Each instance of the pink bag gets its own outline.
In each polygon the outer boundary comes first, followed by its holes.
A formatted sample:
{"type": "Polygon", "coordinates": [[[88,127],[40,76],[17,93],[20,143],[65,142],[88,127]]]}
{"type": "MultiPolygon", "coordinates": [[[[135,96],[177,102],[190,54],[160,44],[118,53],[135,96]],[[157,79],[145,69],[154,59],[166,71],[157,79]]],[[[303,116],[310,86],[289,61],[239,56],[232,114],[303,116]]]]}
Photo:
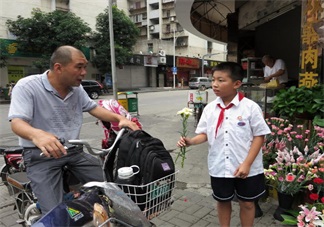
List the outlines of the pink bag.
{"type": "MultiPolygon", "coordinates": [[[[136,123],[140,129],[142,129],[142,125],[141,124],[136,117],[132,117],[128,111],[121,105],[120,105],[118,101],[113,99],[109,99],[111,100],[99,100],[98,105],[112,112],[123,116],[132,121],[136,123]]],[[[104,133],[105,137],[102,141],[102,148],[108,148],[110,144],[109,145],[110,140],[115,138],[111,138],[114,137],[120,129],[118,126],[118,122],[108,122],[98,121],[102,123],[102,127],[104,128],[104,133]]]]}

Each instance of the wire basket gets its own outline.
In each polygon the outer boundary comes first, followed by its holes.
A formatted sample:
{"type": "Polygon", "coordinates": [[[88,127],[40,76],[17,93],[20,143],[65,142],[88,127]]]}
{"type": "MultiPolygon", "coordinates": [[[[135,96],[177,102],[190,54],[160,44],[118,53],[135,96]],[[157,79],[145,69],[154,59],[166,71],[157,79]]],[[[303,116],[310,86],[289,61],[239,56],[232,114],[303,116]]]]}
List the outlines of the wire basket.
{"type": "Polygon", "coordinates": [[[140,208],[143,212],[146,217],[150,220],[157,216],[170,207],[173,202],[172,193],[175,186],[175,175],[179,172],[175,170],[175,173],[169,175],[158,179],[145,185],[137,185],[117,184],[140,208]]]}

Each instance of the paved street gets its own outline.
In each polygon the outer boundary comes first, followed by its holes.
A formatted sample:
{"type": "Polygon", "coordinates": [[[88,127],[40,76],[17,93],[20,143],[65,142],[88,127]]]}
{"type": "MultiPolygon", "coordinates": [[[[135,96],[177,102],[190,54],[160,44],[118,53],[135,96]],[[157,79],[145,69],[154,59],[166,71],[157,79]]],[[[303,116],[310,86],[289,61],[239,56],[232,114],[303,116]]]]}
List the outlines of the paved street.
{"type": "MultiPolygon", "coordinates": [[[[180,162],[176,162],[176,168],[180,170],[177,176],[177,188],[174,192],[175,201],[171,209],[165,212],[152,221],[158,226],[169,227],[178,227],[193,226],[197,227],[206,226],[218,226],[218,222],[214,206],[215,202],[211,196],[211,192],[207,167],[207,144],[202,144],[191,148],[185,161],[184,169],[180,167],[180,162]]],[[[175,158],[177,150],[176,143],[179,137],[180,121],[180,117],[176,116],[176,112],[186,106],[187,100],[187,90],[178,90],[176,91],[153,92],[139,93],[139,110],[140,114],[139,119],[142,124],[144,130],[163,141],[167,149],[173,150],[172,157],[175,158]]],[[[13,201],[4,185],[0,185],[0,227],[18,226],[16,222],[17,217],[16,213],[13,209],[13,201]]],[[[85,113],[83,127],[80,138],[89,141],[90,145],[95,147],[99,147],[103,136],[102,129],[94,123],[96,120],[91,116],[85,113]]],[[[1,128],[0,135],[0,145],[17,145],[17,139],[11,132],[6,117],[9,105],[3,103],[0,107],[1,128]]],[[[255,219],[255,227],[268,226],[273,227],[282,225],[273,219],[272,215],[277,205],[275,201],[269,200],[260,204],[264,213],[263,217],[255,219]]],[[[231,226],[239,226],[238,203],[233,203],[233,216],[231,226]]],[[[190,136],[194,135],[194,127],[193,118],[190,118],[189,125],[190,136]]],[[[105,100],[113,97],[109,95],[100,98],[105,100]]],[[[213,99],[213,95],[210,91],[210,98],[213,99]]],[[[0,166],[4,162],[0,159],[0,166]]]]}

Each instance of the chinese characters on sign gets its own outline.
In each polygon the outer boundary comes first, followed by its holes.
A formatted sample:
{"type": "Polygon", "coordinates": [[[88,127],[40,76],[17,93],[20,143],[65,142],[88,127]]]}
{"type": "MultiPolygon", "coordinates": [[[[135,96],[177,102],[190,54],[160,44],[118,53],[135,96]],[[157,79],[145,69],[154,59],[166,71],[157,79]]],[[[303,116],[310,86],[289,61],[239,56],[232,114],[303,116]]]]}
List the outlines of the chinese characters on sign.
{"type": "Polygon", "coordinates": [[[24,67],[20,66],[9,66],[7,67],[8,69],[8,81],[12,81],[16,82],[20,79],[24,77],[24,67]]]}
{"type": "Polygon", "coordinates": [[[304,3],[306,7],[304,18],[304,23],[302,28],[301,43],[302,41],[301,62],[301,71],[299,75],[299,86],[311,87],[318,84],[318,71],[319,64],[318,66],[319,48],[318,50],[319,35],[314,29],[314,24],[320,20],[320,15],[323,11],[323,8],[321,6],[321,0],[308,0],[304,3]]]}

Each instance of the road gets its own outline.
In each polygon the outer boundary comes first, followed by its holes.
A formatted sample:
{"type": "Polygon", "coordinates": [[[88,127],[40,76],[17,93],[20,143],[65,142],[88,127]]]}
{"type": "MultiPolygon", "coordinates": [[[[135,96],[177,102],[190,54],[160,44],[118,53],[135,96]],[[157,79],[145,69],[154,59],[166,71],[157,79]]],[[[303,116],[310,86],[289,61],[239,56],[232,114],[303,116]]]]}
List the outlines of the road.
{"type": "MultiPolygon", "coordinates": [[[[138,117],[143,126],[143,129],[153,136],[161,139],[168,150],[173,150],[172,155],[175,159],[177,150],[176,143],[179,137],[179,132],[181,125],[180,116],[175,115],[178,111],[187,106],[187,96],[188,90],[177,90],[173,91],[138,93],[139,116],[138,117]]],[[[180,171],[177,177],[179,187],[191,189],[199,192],[205,195],[209,195],[210,191],[209,178],[207,170],[207,143],[189,148],[189,153],[185,162],[184,168],[180,168],[180,161],[176,162],[176,166],[180,171]]],[[[89,142],[92,147],[100,147],[102,139],[104,135],[101,126],[96,125],[96,119],[87,113],[84,113],[84,120],[80,136],[80,138],[89,142]]],[[[11,132],[10,125],[7,119],[9,104],[2,104],[0,107],[0,145],[18,145],[17,137],[11,132]]],[[[192,116],[188,122],[189,137],[194,135],[194,121],[192,116]]],[[[112,99],[112,95],[99,97],[102,99],[112,99]]],[[[209,97],[212,98],[212,91],[209,91],[209,97]]],[[[0,160],[1,165],[2,160],[0,160]]]]}
{"type": "MultiPolygon", "coordinates": [[[[179,171],[176,177],[175,201],[170,210],[153,220],[157,226],[172,226],[176,227],[191,226],[197,227],[204,226],[210,227],[217,226],[218,222],[214,208],[215,203],[211,196],[210,181],[207,169],[207,143],[191,147],[190,148],[183,168],[180,167],[180,162],[176,162],[176,167],[179,171]]],[[[138,94],[139,104],[139,120],[143,125],[143,129],[155,137],[161,139],[168,150],[174,150],[171,154],[175,159],[177,150],[176,143],[179,137],[179,132],[181,125],[180,117],[176,115],[176,112],[187,106],[187,90],[177,90],[175,91],[151,92],[138,94]]],[[[13,199],[9,196],[6,188],[0,184],[0,226],[9,227],[18,227],[21,225],[16,224],[17,214],[13,207],[13,199]]],[[[100,147],[103,136],[103,131],[101,126],[96,125],[96,119],[87,113],[85,113],[80,138],[89,142],[92,147],[100,147]]],[[[7,103],[0,105],[0,145],[17,145],[17,137],[11,132],[7,117],[9,106],[7,103]]],[[[277,205],[267,202],[261,204],[262,208],[265,213],[263,217],[255,220],[255,227],[268,226],[273,227],[282,226],[271,217],[277,205]]],[[[233,203],[232,226],[239,226],[239,214],[238,203],[233,203]]],[[[194,136],[194,118],[190,117],[188,123],[189,136],[194,136]]],[[[209,91],[210,102],[214,97],[210,90],[209,91]]],[[[105,99],[109,99],[113,97],[109,95],[100,98],[105,99]]],[[[0,156],[0,166],[4,163],[0,156]]]]}

